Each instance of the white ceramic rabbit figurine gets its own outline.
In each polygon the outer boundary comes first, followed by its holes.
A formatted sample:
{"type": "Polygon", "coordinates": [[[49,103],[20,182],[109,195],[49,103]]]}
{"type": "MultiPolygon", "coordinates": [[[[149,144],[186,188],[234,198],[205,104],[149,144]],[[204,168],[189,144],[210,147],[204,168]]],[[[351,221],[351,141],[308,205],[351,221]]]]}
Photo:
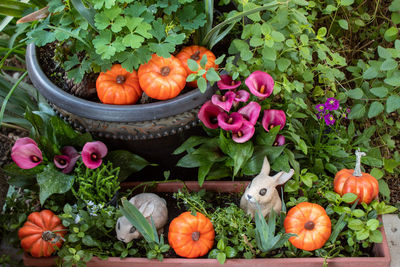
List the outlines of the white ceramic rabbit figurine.
{"type": "MultiPolygon", "coordinates": [[[[167,223],[168,215],[168,211],[165,200],[157,195],[153,193],[141,193],[129,199],[129,202],[135,206],[151,224],[151,218],[153,219],[155,226],[159,233],[163,231],[163,226],[167,223]]],[[[141,235],[136,229],[128,220],[124,215],[117,220],[116,227],[117,238],[123,242],[127,243],[134,239],[138,239],[141,235]]]]}
{"type": "Polygon", "coordinates": [[[276,189],[277,185],[283,184],[291,178],[294,174],[294,170],[292,169],[287,173],[282,171],[273,176],[269,176],[270,170],[270,165],[266,156],[264,159],[262,168],[260,173],[250,182],[241,198],[240,206],[246,213],[251,215],[253,219],[257,209],[256,202],[258,202],[261,208],[262,213],[264,217],[268,215],[272,209],[277,213],[279,213],[281,209],[282,203],[277,190],[276,189]]]}

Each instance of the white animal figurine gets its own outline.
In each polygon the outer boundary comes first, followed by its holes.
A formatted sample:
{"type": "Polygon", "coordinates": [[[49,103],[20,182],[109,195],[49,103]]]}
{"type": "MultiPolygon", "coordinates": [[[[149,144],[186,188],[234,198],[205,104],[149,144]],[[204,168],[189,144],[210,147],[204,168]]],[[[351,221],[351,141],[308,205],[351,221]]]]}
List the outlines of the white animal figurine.
{"type": "MultiPolygon", "coordinates": [[[[155,226],[159,233],[161,233],[165,224],[167,223],[168,216],[168,212],[165,199],[161,198],[157,195],[153,193],[141,193],[129,199],[129,202],[135,206],[143,215],[150,224],[151,222],[151,218],[153,219],[155,226]]],[[[124,215],[117,220],[116,227],[117,238],[123,242],[127,243],[134,239],[137,239],[142,236],[136,229],[128,220],[124,215]]]]}
{"type": "Polygon", "coordinates": [[[257,209],[256,202],[258,202],[261,208],[262,213],[263,217],[268,216],[272,209],[278,214],[281,210],[282,203],[277,190],[276,189],[277,185],[283,184],[291,178],[294,174],[294,170],[292,169],[287,173],[282,171],[273,176],[269,176],[270,170],[270,165],[266,156],[264,159],[262,168],[260,173],[250,182],[241,198],[240,204],[240,208],[244,210],[248,214],[254,218],[257,209]]]}

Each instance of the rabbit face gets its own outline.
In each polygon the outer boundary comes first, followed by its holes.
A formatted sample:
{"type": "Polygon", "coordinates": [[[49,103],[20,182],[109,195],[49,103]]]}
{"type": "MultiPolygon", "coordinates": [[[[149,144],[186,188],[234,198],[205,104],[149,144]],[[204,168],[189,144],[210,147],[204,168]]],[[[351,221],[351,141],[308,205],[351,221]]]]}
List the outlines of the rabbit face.
{"type": "Polygon", "coordinates": [[[117,220],[116,229],[117,236],[118,240],[122,241],[126,243],[130,242],[131,240],[139,238],[140,234],[136,229],[128,220],[124,215],[123,217],[121,217],[117,220]]]}
{"type": "Polygon", "coordinates": [[[276,191],[275,187],[275,183],[269,179],[262,179],[262,177],[257,177],[253,179],[253,180],[247,187],[244,193],[244,195],[245,199],[251,203],[257,203],[262,204],[270,202],[272,198],[274,195],[274,191],[276,191]]]}

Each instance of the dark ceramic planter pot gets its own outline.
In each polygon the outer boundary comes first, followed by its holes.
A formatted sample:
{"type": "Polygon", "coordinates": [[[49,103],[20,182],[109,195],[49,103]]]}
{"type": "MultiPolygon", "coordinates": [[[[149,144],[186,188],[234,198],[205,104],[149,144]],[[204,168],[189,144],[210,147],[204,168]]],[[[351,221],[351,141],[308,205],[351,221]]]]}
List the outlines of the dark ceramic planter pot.
{"type": "MultiPolygon", "coordinates": [[[[175,267],[179,266],[196,267],[202,267],[206,266],[219,267],[224,266],[229,267],[241,267],[245,266],[258,267],[286,267],[290,266],[303,267],[319,267],[323,266],[324,258],[268,258],[246,259],[229,259],[222,265],[215,259],[205,259],[167,258],[160,262],[157,260],[150,260],[146,258],[129,258],[121,259],[118,257],[111,257],[106,260],[102,260],[98,258],[94,258],[86,265],[89,267],[126,267],[130,266],[141,267],[175,267]]],[[[351,257],[327,259],[328,267],[390,267],[390,253],[387,241],[383,227],[379,230],[382,232],[383,238],[382,243],[376,243],[373,249],[374,257],[351,257]]],[[[202,188],[210,191],[223,192],[243,192],[249,181],[242,182],[222,181],[206,181],[202,188]]],[[[55,264],[56,257],[44,258],[34,258],[25,253],[23,257],[25,266],[50,266],[55,264]]],[[[171,182],[167,183],[159,184],[155,187],[154,192],[174,192],[183,187],[182,183],[171,182]]],[[[201,189],[196,181],[184,182],[188,189],[193,191],[197,191],[201,189]]],[[[132,188],[141,183],[135,182],[121,184],[122,188],[132,188]]]]}
{"type": "Polygon", "coordinates": [[[173,99],[146,104],[124,105],[111,105],[93,102],[69,94],[52,83],[46,76],[40,66],[35,45],[29,43],[26,54],[26,63],[30,79],[39,92],[43,95],[58,114],[67,120],[76,128],[82,131],[88,131],[103,140],[116,140],[110,143],[115,148],[129,149],[136,153],[140,154],[148,159],[157,161],[166,159],[174,149],[193,133],[192,128],[198,125],[199,121],[197,115],[201,105],[210,99],[217,87],[208,86],[206,92],[202,93],[196,89],[180,95],[173,99]]]}

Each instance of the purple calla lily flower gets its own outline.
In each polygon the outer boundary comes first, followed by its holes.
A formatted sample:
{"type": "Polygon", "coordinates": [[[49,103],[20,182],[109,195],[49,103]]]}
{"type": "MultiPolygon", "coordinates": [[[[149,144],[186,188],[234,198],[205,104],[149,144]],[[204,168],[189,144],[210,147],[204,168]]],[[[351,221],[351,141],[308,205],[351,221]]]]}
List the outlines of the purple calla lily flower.
{"type": "Polygon", "coordinates": [[[220,76],[221,80],[220,79],[217,83],[218,88],[221,90],[232,90],[240,86],[241,84],[241,82],[239,81],[233,81],[231,76],[226,74],[220,76]]]}
{"type": "Polygon", "coordinates": [[[282,135],[278,134],[276,137],[275,142],[274,140],[273,146],[281,146],[285,144],[285,137],[282,135]]]}
{"type": "Polygon", "coordinates": [[[63,174],[64,173],[68,173],[72,171],[76,162],[79,158],[80,156],[76,149],[74,147],[70,146],[65,146],[61,151],[62,155],[56,155],[54,158],[54,163],[58,168],[62,169],[63,174]]]}
{"type": "Polygon", "coordinates": [[[239,143],[243,143],[251,139],[254,134],[255,130],[254,125],[250,122],[246,120],[243,120],[242,126],[237,131],[233,132],[232,138],[235,142],[239,143]]]}
{"type": "Polygon", "coordinates": [[[218,123],[217,116],[224,110],[219,107],[215,105],[210,101],[208,101],[203,104],[198,114],[198,117],[207,128],[214,129],[218,128],[218,123]]]}
{"type": "Polygon", "coordinates": [[[251,102],[237,111],[241,114],[242,114],[243,117],[254,125],[255,125],[259,117],[260,112],[261,110],[261,106],[256,102],[251,102]]]}
{"type": "Polygon", "coordinates": [[[12,148],[11,155],[12,159],[16,164],[19,167],[23,169],[29,169],[33,168],[41,163],[43,159],[42,153],[37,144],[34,140],[28,137],[24,137],[26,138],[21,138],[17,140],[12,148]]]}
{"type": "Polygon", "coordinates": [[[82,150],[82,160],[86,167],[91,168],[89,169],[94,169],[100,166],[102,162],[102,158],[105,157],[108,151],[106,145],[100,141],[96,141],[92,142],[87,142],[84,146],[82,150]]]}
{"type": "Polygon", "coordinates": [[[326,109],[327,110],[333,111],[331,110],[337,110],[339,107],[339,101],[337,99],[333,98],[328,98],[325,104],[324,105],[326,109]]]}
{"type": "Polygon", "coordinates": [[[275,110],[271,109],[269,110],[264,110],[264,115],[262,119],[262,124],[264,128],[267,132],[274,127],[278,125],[280,125],[280,129],[282,130],[285,125],[286,121],[286,116],[283,110],[275,110]]]}
{"type": "Polygon", "coordinates": [[[268,74],[262,71],[256,71],[251,74],[250,75],[245,81],[246,86],[249,88],[251,93],[256,96],[262,99],[266,98],[272,94],[274,85],[274,81],[272,77],[268,74]]]}
{"type": "Polygon", "coordinates": [[[236,95],[234,99],[234,103],[243,102],[247,102],[250,96],[250,95],[247,91],[243,90],[240,90],[236,92],[236,95]]]}
{"type": "Polygon", "coordinates": [[[230,91],[228,91],[223,96],[215,94],[212,96],[211,101],[214,105],[218,106],[224,110],[228,112],[231,108],[236,95],[234,92],[230,91]]]}
{"type": "Polygon", "coordinates": [[[223,130],[230,131],[235,131],[239,130],[242,125],[243,121],[243,117],[240,113],[236,112],[234,112],[229,115],[223,112],[219,114],[217,118],[218,120],[218,124],[223,130]]]}

